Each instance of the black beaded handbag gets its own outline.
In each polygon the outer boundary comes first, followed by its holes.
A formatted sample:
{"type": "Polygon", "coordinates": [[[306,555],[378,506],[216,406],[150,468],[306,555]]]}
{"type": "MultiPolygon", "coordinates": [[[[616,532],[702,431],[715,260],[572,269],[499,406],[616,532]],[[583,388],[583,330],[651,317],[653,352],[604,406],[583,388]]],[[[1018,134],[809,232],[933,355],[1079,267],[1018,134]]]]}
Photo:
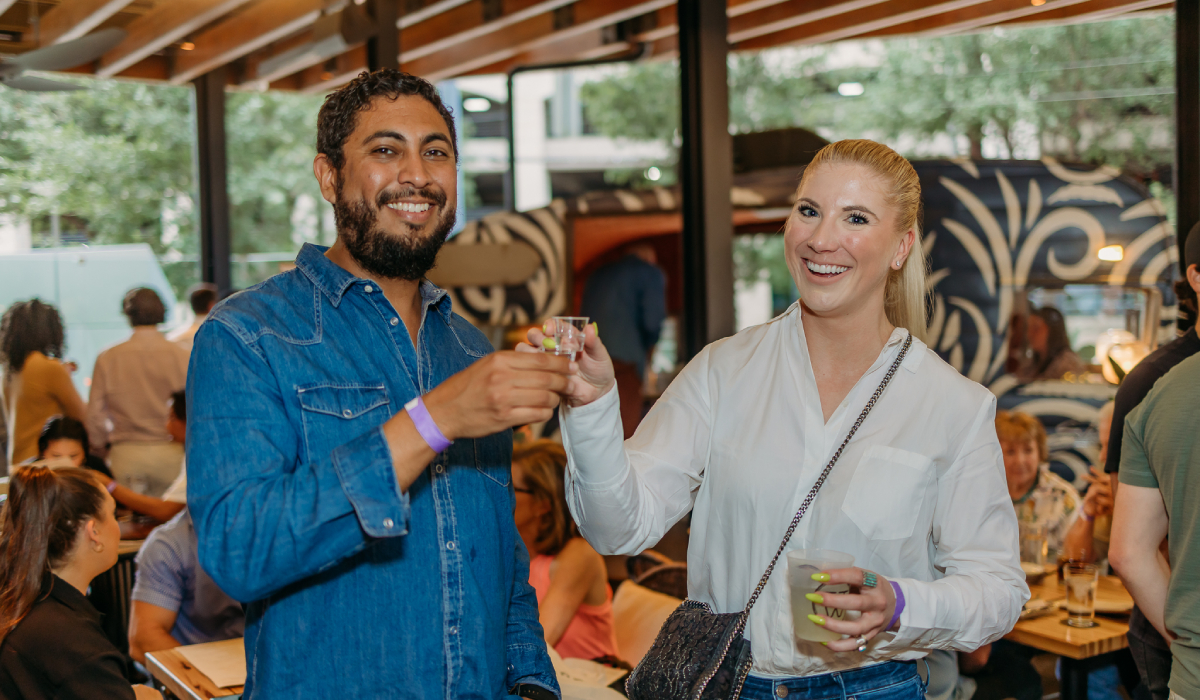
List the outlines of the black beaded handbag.
{"type": "Polygon", "coordinates": [[[881,396],[908,352],[912,342],[911,332],[888,372],[797,511],[778,549],[742,611],[734,613],[714,613],[709,605],[700,601],[686,600],[668,617],[653,644],[626,681],[627,696],[632,700],[738,700],[752,663],[751,644],[743,635],[749,613],[762,591],[793,533],[845,448],[881,396]]]}

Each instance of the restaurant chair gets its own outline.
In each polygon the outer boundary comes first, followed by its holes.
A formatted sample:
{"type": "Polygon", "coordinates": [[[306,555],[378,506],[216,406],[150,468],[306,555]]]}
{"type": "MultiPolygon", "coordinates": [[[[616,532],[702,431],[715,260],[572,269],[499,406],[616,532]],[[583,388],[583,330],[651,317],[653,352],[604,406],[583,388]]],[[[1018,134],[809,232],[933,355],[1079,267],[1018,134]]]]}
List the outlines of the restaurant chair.
{"type": "Polygon", "coordinates": [[[627,580],[619,586],[613,599],[613,617],[619,657],[635,667],[650,648],[667,618],[683,600],[646,588],[631,580],[627,580]]]}

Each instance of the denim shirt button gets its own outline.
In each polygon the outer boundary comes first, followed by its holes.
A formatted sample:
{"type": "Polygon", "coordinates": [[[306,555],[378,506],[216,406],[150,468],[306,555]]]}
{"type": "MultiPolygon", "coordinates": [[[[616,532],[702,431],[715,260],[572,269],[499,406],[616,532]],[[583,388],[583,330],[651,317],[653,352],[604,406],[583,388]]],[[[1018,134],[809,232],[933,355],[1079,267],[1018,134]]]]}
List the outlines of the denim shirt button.
{"type": "Polygon", "coordinates": [[[440,464],[435,464],[434,469],[435,473],[439,474],[443,473],[444,469],[442,465],[440,464]]]}
{"type": "Polygon", "coordinates": [[[397,326],[399,322],[399,321],[398,317],[395,317],[391,318],[390,323],[393,326],[397,326]]]}
{"type": "Polygon", "coordinates": [[[453,541],[449,541],[446,546],[448,550],[454,550],[456,546],[455,542],[453,541]]]}
{"type": "Polygon", "coordinates": [[[349,409],[345,409],[342,413],[343,417],[348,418],[350,418],[353,414],[353,412],[349,409]]]}
{"type": "Polygon", "coordinates": [[[455,635],[457,632],[457,627],[451,626],[448,630],[448,634],[451,635],[455,635]]]}
{"type": "Polygon", "coordinates": [[[374,289],[371,285],[366,285],[364,288],[364,292],[367,293],[371,293],[375,290],[374,289]]]}
{"type": "Polygon", "coordinates": [[[382,525],[387,529],[392,529],[394,526],[394,520],[390,518],[386,518],[382,521],[382,525]]]}

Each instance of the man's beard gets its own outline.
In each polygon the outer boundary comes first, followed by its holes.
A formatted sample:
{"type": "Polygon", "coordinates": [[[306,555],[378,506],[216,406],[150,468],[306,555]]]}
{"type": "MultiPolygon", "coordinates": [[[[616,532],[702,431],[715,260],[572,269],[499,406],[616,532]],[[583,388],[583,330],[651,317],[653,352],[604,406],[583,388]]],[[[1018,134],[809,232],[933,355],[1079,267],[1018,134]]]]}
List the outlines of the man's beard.
{"type": "Polygon", "coordinates": [[[334,209],[337,229],[344,244],[351,255],[367,272],[380,277],[392,279],[419,280],[435,265],[437,255],[456,222],[455,209],[443,210],[447,199],[441,189],[407,187],[399,190],[389,189],[380,193],[376,199],[376,209],[372,209],[365,199],[347,201],[343,196],[343,183],[339,181],[334,209]],[[387,231],[379,227],[377,212],[390,203],[416,195],[432,202],[435,212],[440,218],[432,232],[422,237],[422,229],[406,224],[407,234],[387,231]]]}

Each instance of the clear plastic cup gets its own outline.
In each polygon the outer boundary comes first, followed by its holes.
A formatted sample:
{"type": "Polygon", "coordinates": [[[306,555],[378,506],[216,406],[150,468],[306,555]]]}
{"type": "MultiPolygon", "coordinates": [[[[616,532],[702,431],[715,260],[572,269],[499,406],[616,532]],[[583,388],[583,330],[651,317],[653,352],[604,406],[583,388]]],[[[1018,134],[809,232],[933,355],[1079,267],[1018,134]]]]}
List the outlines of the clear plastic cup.
{"type": "Polygon", "coordinates": [[[576,355],[583,347],[585,339],[585,329],[589,321],[589,317],[579,317],[557,316],[551,318],[552,331],[551,336],[554,341],[553,353],[557,355],[567,355],[573,361],[576,355]]]}
{"type": "Polygon", "coordinates": [[[812,622],[807,615],[815,614],[828,619],[844,620],[853,619],[858,615],[841,609],[827,607],[808,600],[805,595],[811,593],[847,593],[850,589],[849,585],[822,583],[812,580],[812,573],[854,566],[854,556],[833,550],[815,549],[802,549],[787,552],[788,574],[794,632],[799,639],[816,642],[824,642],[842,639],[845,635],[833,632],[812,622]]]}

